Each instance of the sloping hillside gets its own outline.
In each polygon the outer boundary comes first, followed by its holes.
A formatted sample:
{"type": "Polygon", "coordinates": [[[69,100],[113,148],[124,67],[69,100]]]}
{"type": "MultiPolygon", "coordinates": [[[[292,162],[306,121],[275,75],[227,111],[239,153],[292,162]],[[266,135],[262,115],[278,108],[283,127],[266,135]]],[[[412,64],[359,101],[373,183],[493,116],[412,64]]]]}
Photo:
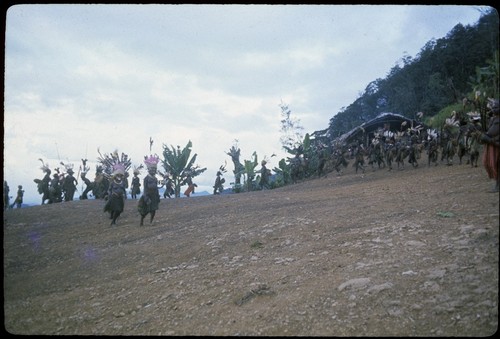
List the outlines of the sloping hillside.
{"type": "Polygon", "coordinates": [[[178,335],[431,336],[487,336],[497,332],[498,322],[499,194],[487,193],[492,184],[482,167],[440,165],[432,168],[421,167],[389,172],[383,169],[356,175],[350,166],[341,177],[335,174],[274,190],[228,195],[162,200],[155,221],[140,228],[136,201],[127,199],[125,209],[116,226],[111,227],[102,201],[86,200],[7,211],[4,215],[4,306],[6,330],[14,334],[178,335]]]}

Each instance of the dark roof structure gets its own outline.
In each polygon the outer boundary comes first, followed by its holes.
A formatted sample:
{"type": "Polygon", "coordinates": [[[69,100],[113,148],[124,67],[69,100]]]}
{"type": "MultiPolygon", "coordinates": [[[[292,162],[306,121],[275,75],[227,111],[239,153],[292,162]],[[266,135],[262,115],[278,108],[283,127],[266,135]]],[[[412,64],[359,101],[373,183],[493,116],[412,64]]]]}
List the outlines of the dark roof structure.
{"type": "Polygon", "coordinates": [[[406,128],[415,127],[422,124],[413,119],[394,113],[381,113],[376,117],[356,127],[350,131],[343,134],[337,140],[343,143],[350,143],[351,141],[358,140],[366,138],[371,138],[378,129],[382,129],[386,128],[392,132],[396,132],[401,131],[401,126],[403,122],[407,123],[406,128]]]}

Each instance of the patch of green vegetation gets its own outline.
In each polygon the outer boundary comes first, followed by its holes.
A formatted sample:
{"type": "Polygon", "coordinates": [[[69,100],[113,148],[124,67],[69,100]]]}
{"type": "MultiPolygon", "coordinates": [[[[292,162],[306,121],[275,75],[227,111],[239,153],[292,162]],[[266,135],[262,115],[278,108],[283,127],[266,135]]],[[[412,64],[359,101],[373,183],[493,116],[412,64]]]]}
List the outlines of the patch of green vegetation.
{"type": "Polygon", "coordinates": [[[446,212],[440,211],[436,214],[439,216],[445,218],[450,218],[454,216],[454,213],[450,212],[446,212]]]}
{"type": "Polygon", "coordinates": [[[263,243],[257,240],[258,241],[254,241],[250,246],[252,248],[261,248],[263,247],[263,243]]]}

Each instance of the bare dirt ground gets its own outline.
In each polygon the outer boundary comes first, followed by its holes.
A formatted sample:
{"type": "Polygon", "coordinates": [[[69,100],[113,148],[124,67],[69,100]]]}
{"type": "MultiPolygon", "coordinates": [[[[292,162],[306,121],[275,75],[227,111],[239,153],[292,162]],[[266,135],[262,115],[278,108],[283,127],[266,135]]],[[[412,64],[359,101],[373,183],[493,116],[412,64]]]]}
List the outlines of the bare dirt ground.
{"type": "Polygon", "coordinates": [[[428,168],[424,166],[389,172],[385,169],[356,174],[351,166],[340,177],[331,172],[326,178],[310,180],[278,189],[247,193],[162,200],[154,223],[140,228],[136,200],[127,200],[124,213],[113,228],[107,215],[102,211],[103,201],[88,200],[11,210],[4,213],[4,324],[6,331],[14,334],[85,335],[344,336],[490,336],[498,329],[499,194],[488,193],[492,185],[483,167],[473,168],[467,165],[440,166],[428,168]]]}

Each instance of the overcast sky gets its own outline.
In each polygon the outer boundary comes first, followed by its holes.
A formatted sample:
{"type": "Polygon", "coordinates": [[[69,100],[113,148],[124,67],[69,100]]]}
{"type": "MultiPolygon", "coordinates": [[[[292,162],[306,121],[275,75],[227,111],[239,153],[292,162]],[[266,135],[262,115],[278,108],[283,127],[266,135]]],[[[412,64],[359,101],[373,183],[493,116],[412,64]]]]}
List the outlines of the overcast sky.
{"type": "MultiPolygon", "coordinates": [[[[280,144],[280,102],[288,104],[293,118],[299,119],[305,133],[327,128],[331,117],[357,99],[371,81],[382,78],[405,56],[415,57],[429,40],[443,38],[456,24],[475,25],[486,7],[455,5],[424,6],[408,5],[379,6],[369,5],[107,5],[15,5],[6,12],[4,111],[4,176],[14,197],[19,183],[25,188],[25,203],[39,204],[42,200],[32,179],[43,177],[39,157],[55,169],[61,161],[74,164],[76,173],[84,157],[92,167],[88,177],[93,180],[99,148],[103,154],[117,150],[130,156],[134,165],[140,165],[149,151],[149,137],[154,140],[152,152],[162,155],[163,144],[184,147],[190,139],[193,143],[192,154],[198,154],[196,164],[208,169],[194,180],[199,186],[198,190],[212,192],[218,167],[227,162],[226,189],[234,179],[232,160],[226,153],[237,140],[242,163],[256,151],[259,160],[272,155],[268,167],[273,169],[285,155],[280,144]]],[[[83,189],[80,179],[76,199],[83,189]]]]}

